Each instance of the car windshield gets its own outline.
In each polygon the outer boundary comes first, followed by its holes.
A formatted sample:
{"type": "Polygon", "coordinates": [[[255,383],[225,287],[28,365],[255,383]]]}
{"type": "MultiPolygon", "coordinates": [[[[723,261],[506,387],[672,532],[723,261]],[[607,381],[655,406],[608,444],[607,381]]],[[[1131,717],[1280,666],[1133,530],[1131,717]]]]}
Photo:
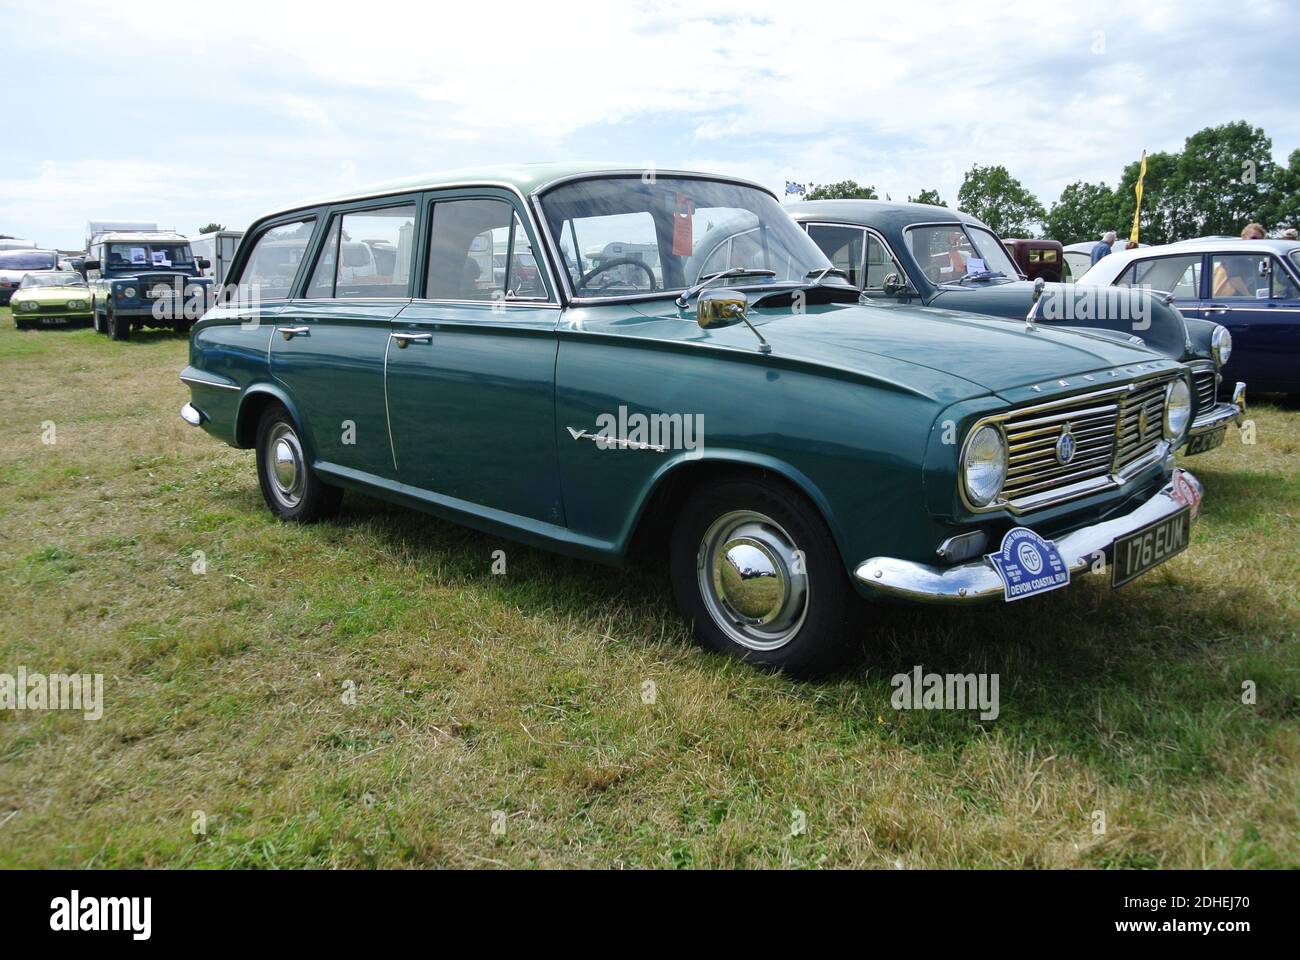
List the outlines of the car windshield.
{"type": "Polygon", "coordinates": [[[182,266],[187,267],[192,265],[193,261],[188,243],[117,242],[109,244],[106,265],[108,269],[126,269],[182,266]]]}
{"type": "Polygon", "coordinates": [[[57,254],[40,251],[21,251],[17,252],[0,252],[0,270],[47,270],[54,269],[57,265],[57,254]]]}
{"type": "Polygon", "coordinates": [[[832,266],[823,253],[769,194],[751,186],[692,178],[619,176],[582,180],[561,185],[544,194],[540,203],[576,297],[645,296],[679,292],[711,275],[739,268],[756,271],[756,275],[727,278],[728,286],[754,286],[807,283],[832,266]]]}
{"type": "Polygon", "coordinates": [[[1001,242],[988,231],[965,224],[948,224],[911,227],[907,232],[910,249],[920,269],[932,283],[959,283],[964,277],[998,274],[1010,279],[1017,279],[1019,274],[1001,242]]]}
{"type": "Polygon", "coordinates": [[[24,277],[20,285],[21,288],[57,286],[86,286],[86,283],[78,274],[66,271],[30,274],[24,277]]]}

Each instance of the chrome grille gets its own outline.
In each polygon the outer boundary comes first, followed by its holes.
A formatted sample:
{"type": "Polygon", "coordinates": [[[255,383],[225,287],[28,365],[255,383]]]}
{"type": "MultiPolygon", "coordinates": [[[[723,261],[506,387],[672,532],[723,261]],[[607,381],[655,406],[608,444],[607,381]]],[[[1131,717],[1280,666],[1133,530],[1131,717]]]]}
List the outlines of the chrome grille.
{"type": "Polygon", "coordinates": [[[1197,369],[1193,371],[1193,382],[1197,403],[1196,407],[1198,414],[1203,415],[1211,411],[1216,402],[1217,375],[1213,368],[1207,369],[1197,369]]]}
{"type": "Polygon", "coordinates": [[[988,418],[1001,424],[1008,448],[1008,473],[1000,497],[992,505],[974,510],[1009,508],[1017,514],[1092,493],[1120,483],[1123,477],[1145,468],[1163,449],[1163,420],[1166,388],[1172,378],[1166,375],[1024,408],[988,418]],[[1059,445],[1066,431],[1073,437],[1072,456],[1059,445]]]}
{"type": "Polygon", "coordinates": [[[1091,401],[1046,411],[1014,415],[1005,422],[1004,428],[1008,446],[1008,474],[1002,496],[1013,502],[1031,494],[1106,475],[1110,472],[1119,406],[1113,399],[1105,402],[1091,401]],[[1075,442],[1074,457],[1064,464],[1058,459],[1056,449],[1067,424],[1075,442]]]}
{"type": "Polygon", "coordinates": [[[1163,435],[1163,419],[1167,378],[1159,381],[1146,381],[1136,385],[1137,389],[1123,394],[1120,401],[1120,417],[1116,432],[1115,472],[1121,472],[1125,468],[1150,455],[1160,443],[1163,435]]]}

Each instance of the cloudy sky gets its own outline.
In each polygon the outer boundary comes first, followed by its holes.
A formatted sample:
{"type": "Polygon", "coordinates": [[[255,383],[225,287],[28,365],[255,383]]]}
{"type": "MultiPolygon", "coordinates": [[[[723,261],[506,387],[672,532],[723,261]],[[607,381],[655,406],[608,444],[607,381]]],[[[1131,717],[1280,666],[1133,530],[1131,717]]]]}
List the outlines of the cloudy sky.
{"type": "Polygon", "coordinates": [[[1296,55],[1300,16],[1295,4],[1270,0],[1023,3],[804,4],[764,0],[430,3],[234,0],[195,4],[3,0],[6,46],[0,65],[9,121],[0,146],[0,232],[63,248],[80,248],[87,219],[146,219],[190,234],[212,219],[240,229],[262,212],[351,186],[450,167],[507,161],[591,159],[737,173],[782,190],[785,180],[822,182],[852,177],[900,200],[929,186],[953,203],[963,173],[974,163],[1003,163],[1049,204],[1072,179],[1117,181],[1123,166],[1145,150],[1175,149],[1200,127],[1241,119],[1266,129],[1280,161],[1300,143],[1296,55]]]}

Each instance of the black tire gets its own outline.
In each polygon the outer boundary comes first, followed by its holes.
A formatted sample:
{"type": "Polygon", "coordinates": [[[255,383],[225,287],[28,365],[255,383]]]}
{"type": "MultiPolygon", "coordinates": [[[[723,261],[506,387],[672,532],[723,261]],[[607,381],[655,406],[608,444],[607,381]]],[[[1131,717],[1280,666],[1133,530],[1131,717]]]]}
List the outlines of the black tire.
{"type": "Polygon", "coordinates": [[[103,334],[107,332],[107,323],[100,311],[97,300],[92,300],[92,324],[94,331],[98,334],[103,334]]]}
{"type": "Polygon", "coordinates": [[[797,676],[819,676],[843,666],[855,650],[850,637],[860,605],[850,584],[833,537],[817,510],[797,490],[777,480],[737,477],[699,488],[684,504],[675,525],[670,550],[671,579],[677,606],[692,625],[695,638],[707,648],[797,676]],[[773,569],[772,579],[758,571],[773,569]],[[742,568],[737,564],[748,561],[755,565],[742,568]]]}
{"type": "Polygon", "coordinates": [[[297,427],[285,406],[274,402],[262,412],[257,431],[257,464],[259,483],[265,501],[273,513],[282,520],[309,523],[331,516],[337,512],[342,498],[343,490],[324,482],[309,464],[297,427]],[[292,481],[287,480],[287,471],[292,471],[292,481]]]}
{"type": "Polygon", "coordinates": [[[106,319],[109,335],[112,340],[122,341],[130,338],[131,332],[131,323],[130,319],[119,314],[110,303],[107,308],[107,315],[106,319]]]}

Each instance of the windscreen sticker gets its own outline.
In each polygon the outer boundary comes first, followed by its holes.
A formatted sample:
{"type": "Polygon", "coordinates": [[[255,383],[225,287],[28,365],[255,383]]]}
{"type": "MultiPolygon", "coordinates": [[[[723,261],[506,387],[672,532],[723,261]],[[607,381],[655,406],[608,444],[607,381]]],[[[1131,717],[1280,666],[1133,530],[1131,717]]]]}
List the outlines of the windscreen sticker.
{"type": "Polygon", "coordinates": [[[674,228],[673,233],[672,256],[690,256],[693,250],[692,231],[694,205],[692,200],[685,194],[678,192],[675,196],[675,205],[673,221],[674,228]]]}
{"type": "Polygon", "coordinates": [[[1070,581],[1070,571],[1053,542],[1024,527],[1015,527],[1008,531],[1002,541],[999,551],[986,555],[1004,583],[1004,599],[1008,602],[1066,587],[1070,581]]]}
{"type": "Polygon", "coordinates": [[[130,250],[130,262],[133,264],[140,264],[145,265],[148,263],[145,248],[141,247],[132,247],[130,250]]]}
{"type": "Polygon", "coordinates": [[[167,258],[166,251],[152,251],[152,264],[155,266],[170,267],[171,263],[167,258]]]}
{"type": "Polygon", "coordinates": [[[971,257],[966,260],[966,269],[968,274],[975,274],[984,272],[987,268],[984,260],[980,258],[971,257]]]}

